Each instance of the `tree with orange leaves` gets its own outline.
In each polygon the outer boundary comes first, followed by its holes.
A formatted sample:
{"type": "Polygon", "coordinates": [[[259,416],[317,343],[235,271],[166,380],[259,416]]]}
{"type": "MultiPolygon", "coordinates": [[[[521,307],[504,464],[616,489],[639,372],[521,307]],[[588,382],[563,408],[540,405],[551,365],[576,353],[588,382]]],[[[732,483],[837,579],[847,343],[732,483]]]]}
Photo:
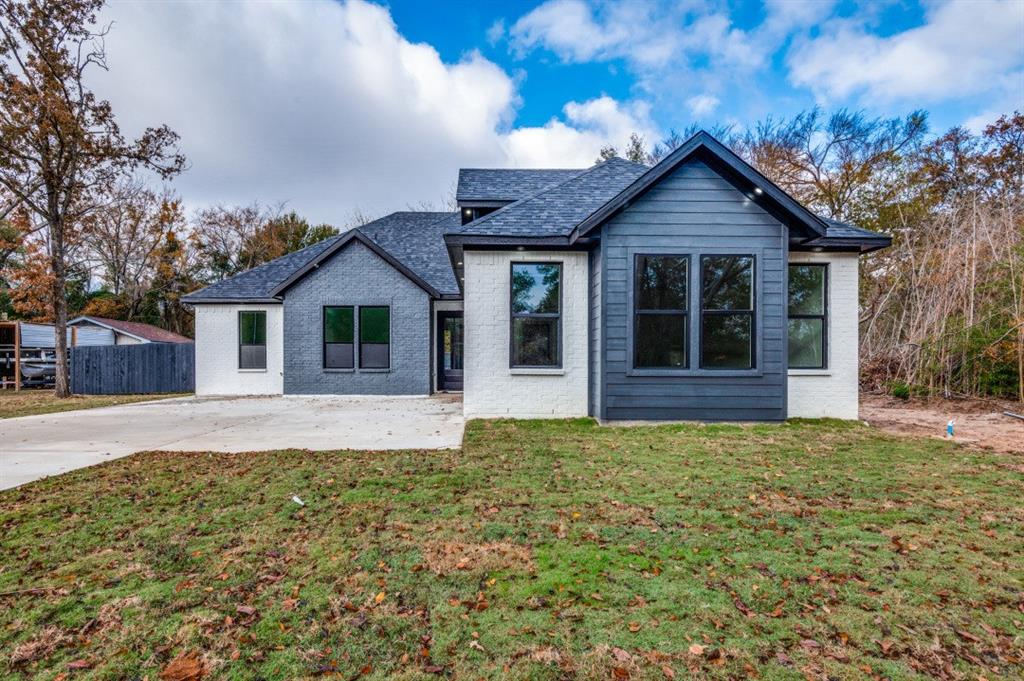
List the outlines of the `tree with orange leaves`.
{"type": "Polygon", "coordinates": [[[145,167],[168,179],[183,170],[186,161],[176,148],[178,136],[166,126],[148,129],[135,141],[126,140],[117,126],[110,103],[100,99],[85,85],[85,75],[92,68],[107,69],[103,41],[107,31],[96,29],[96,16],[104,0],[0,0],[0,186],[43,223],[49,274],[45,283],[49,286],[54,319],[57,364],[55,394],[59,397],[69,396],[66,331],[68,310],[66,290],[70,263],[68,248],[82,228],[83,218],[95,208],[114,182],[135,168],[145,167]]]}

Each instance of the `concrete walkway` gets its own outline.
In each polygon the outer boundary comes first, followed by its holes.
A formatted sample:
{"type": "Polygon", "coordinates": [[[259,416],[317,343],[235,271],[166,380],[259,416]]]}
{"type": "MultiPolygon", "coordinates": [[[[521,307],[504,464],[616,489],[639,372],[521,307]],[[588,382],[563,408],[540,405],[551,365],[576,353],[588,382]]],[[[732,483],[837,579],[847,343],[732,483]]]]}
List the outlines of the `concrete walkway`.
{"type": "Polygon", "coordinates": [[[150,450],[236,452],[287,449],[334,450],[339,449],[439,449],[460,447],[464,424],[460,398],[442,395],[427,397],[333,396],[300,396],[228,398],[184,398],[0,420],[0,489],[12,488],[25,483],[138,452],[150,450]]]}

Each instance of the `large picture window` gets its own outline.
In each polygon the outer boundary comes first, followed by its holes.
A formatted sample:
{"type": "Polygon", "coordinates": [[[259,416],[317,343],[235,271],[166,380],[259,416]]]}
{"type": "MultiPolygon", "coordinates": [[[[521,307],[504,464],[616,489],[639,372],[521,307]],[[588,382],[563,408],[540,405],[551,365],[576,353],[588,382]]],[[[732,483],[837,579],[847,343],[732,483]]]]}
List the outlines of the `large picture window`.
{"type": "Polygon", "coordinates": [[[329,306],[323,308],[323,362],[325,368],[336,369],[354,369],[354,308],[350,306],[329,306]]]}
{"type": "Polygon", "coordinates": [[[561,362],[560,351],[561,263],[513,263],[511,271],[511,333],[510,366],[515,367],[559,367],[561,362]]]}
{"type": "Polygon", "coordinates": [[[266,311],[239,311],[239,369],[266,369],[266,311]]]}
{"type": "Polygon", "coordinates": [[[634,368],[686,368],[688,364],[688,257],[675,255],[637,255],[635,260],[634,309],[634,368]]]}
{"type": "Polygon", "coordinates": [[[789,265],[788,272],[788,357],[789,369],[825,369],[827,364],[827,265],[821,264],[789,265]]]}
{"type": "Polygon", "coordinates": [[[386,369],[390,367],[390,309],[386,306],[365,306],[359,308],[359,362],[360,368],[369,369],[386,369]]]}
{"type": "Polygon", "coordinates": [[[755,258],[749,255],[710,255],[701,257],[701,367],[707,369],[751,369],[755,367],[755,352],[754,335],[756,327],[755,312],[755,258]]]}

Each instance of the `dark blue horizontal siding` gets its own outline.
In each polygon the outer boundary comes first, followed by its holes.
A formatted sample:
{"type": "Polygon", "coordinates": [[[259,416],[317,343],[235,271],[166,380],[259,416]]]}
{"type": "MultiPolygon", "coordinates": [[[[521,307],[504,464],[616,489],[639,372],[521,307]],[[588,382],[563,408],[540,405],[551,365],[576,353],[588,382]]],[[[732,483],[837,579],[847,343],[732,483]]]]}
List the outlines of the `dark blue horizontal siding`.
{"type": "Polygon", "coordinates": [[[601,415],[608,419],[695,420],[715,421],[778,420],[785,419],[786,379],[785,289],[788,235],[784,225],[704,164],[693,160],[682,166],[601,228],[601,268],[603,284],[600,299],[602,314],[602,384],[601,415]],[[648,375],[631,371],[631,333],[632,259],[637,253],[671,252],[691,255],[691,284],[690,365],[696,369],[699,361],[699,258],[701,254],[750,252],[757,256],[757,371],[749,373],[697,371],[668,375],[648,375]]]}

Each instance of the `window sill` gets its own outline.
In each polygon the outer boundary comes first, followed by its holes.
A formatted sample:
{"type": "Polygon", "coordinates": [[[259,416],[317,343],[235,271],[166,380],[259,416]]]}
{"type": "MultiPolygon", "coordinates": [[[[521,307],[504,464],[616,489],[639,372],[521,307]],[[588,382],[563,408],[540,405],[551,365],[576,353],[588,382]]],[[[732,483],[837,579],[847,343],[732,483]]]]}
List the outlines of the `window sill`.
{"type": "Polygon", "coordinates": [[[825,377],[832,376],[832,372],[827,369],[788,369],[788,376],[821,376],[825,377]]]}
{"type": "Polygon", "coordinates": [[[524,367],[516,367],[509,370],[510,375],[536,375],[559,376],[564,375],[565,372],[563,368],[548,368],[538,367],[534,368],[524,367]]]}
{"type": "Polygon", "coordinates": [[[355,368],[326,368],[326,367],[322,369],[324,373],[343,373],[347,374],[351,373],[355,373],[355,368]]]}
{"type": "Polygon", "coordinates": [[[694,369],[627,369],[626,375],[633,377],[674,377],[678,378],[709,377],[739,377],[754,378],[763,376],[764,372],[760,369],[694,369]]]}
{"type": "Polygon", "coordinates": [[[391,371],[390,368],[360,368],[358,373],[388,373],[391,371]]]}
{"type": "Polygon", "coordinates": [[[238,373],[267,373],[267,369],[263,368],[264,369],[238,369],[238,373]]]}

